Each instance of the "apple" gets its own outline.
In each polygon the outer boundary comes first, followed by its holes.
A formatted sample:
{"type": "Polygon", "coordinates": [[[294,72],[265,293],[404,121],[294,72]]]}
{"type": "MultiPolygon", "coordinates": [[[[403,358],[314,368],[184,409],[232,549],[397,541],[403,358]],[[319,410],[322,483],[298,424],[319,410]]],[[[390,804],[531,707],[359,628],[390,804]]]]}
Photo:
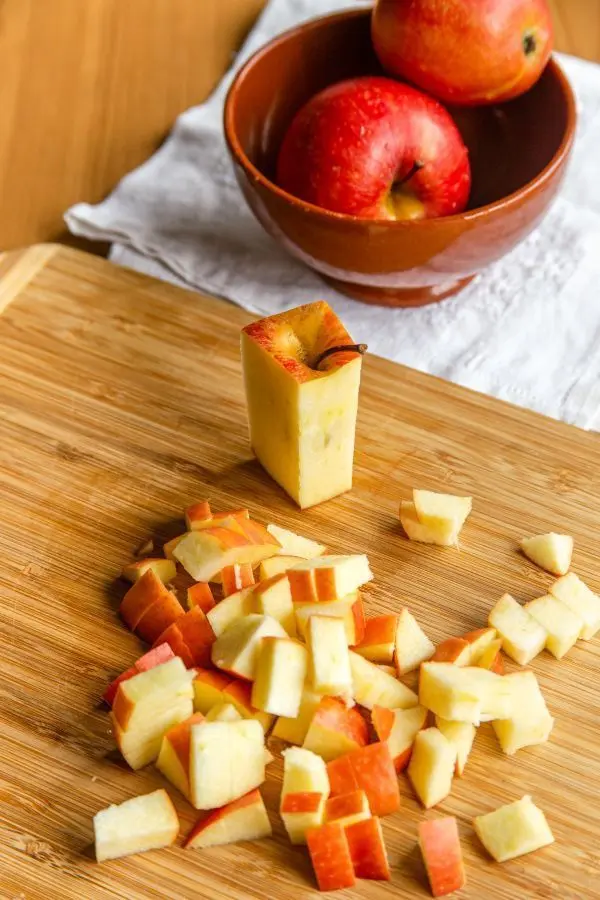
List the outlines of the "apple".
{"type": "Polygon", "coordinates": [[[351,697],[352,677],[344,623],[340,618],[320,616],[313,616],[308,620],[307,643],[309,651],[308,664],[309,680],[313,690],[324,695],[351,697]]]}
{"type": "Polygon", "coordinates": [[[478,667],[490,670],[500,675],[504,674],[504,664],[501,651],[502,643],[502,638],[494,638],[480,655],[474,664],[478,667]]]}
{"type": "Polygon", "coordinates": [[[512,715],[514,698],[509,685],[505,684],[504,678],[488,670],[476,667],[459,667],[452,663],[436,662],[427,662],[422,665],[419,686],[419,702],[439,717],[450,721],[467,722],[475,725],[498,718],[508,718],[512,715]]]}
{"type": "Polygon", "coordinates": [[[209,669],[197,668],[195,671],[195,675],[193,683],[194,695],[194,710],[205,715],[215,706],[222,703],[227,702],[224,693],[225,689],[232,683],[232,679],[229,675],[209,669]]]}
{"type": "Polygon", "coordinates": [[[282,573],[259,583],[254,589],[252,594],[255,612],[260,614],[270,616],[280,623],[290,637],[295,637],[297,632],[295,612],[288,577],[282,573]]]}
{"type": "Polygon", "coordinates": [[[318,886],[320,891],[331,891],[354,886],[355,882],[354,868],[344,827],[339,822],[332,822],[307,830],[306,838],[311,860],[318,886]]]}
{"type": "Polygon", "coordinates": [[[363,604],[358,591],[356,591],[338,601],[311,603],[295,603],[294,608],[297,631],[300,637],[306,639],[309,621],[312,616],[340,617],[345,625],[346,641],[349,646],[353,646],[360,642],[361,638],[364,634],[365,617],[363,604]]]}
{"type": "Polygon", "coordinates": [[[339,319],[326,302],[317,302],[253,322],[241,331],[241,351],[252,448],[262,466],[301,508],[307,508],[351,489],[356,421],[363,348],[355,344],[339,319]]]}
{"type": "Polygon", "coordinates": [[[470,666],[477,665],[480,658],[490,645],[496,638],[496,630],[492,628],[484,628],[469,632],[458,638],[449,638],[438,645],[430,661],[435,662],[451,662],[460,666],[470,666]]]}
{"type": "Polygon", "coordinates": [[[235,622],[256,611],[253,588],[248,587],[225,598],[208,611],[207,618],[216,637],[220,637],[226,629],[235,622]]]}
{"type": "Polygon", "coordinates": [[[190,765],[190,802],[198,809],[210,810],[224,806],[261,785],[265,779],[264,733],[260,723],[252,720],[225,722],[205,722],[191,726],[190,765]]]}
{"type": "Polygon", "coordinates": [[[445,896],[461,889],[466,884],[466,878],[459,837],[457,821],[455,817],[448,816],[419,823],[419,844],[433,896],[438,897],[445,896]]]}
{"type": "Polygon", "coordinates": [[[600,598],[574,573],[569,573],[554,582],[549,588],[549,592],[580,617],[584,624],[580,636],[584,640],[589,640],[593,638],[600,628],[600,598]]]}
{"type": "Polygon", "coordinates": [[[210,665],[211,647],[215,640],[215,636],[205,614],[200,607],[196,606],[190,610],[182,617],[178,618],[173,627],[177,630],[190,653],[192,661],[191,665],[205,667],[210,665]]]}
{"type": "Polygon", "coordinates": [[[163,552],[165,557],[169,560],[175,561],[174,550],[183,539],[187,536],[188,532],[182,534],[175,537],[163,545],[163,552]]]}
{"type": "Polygon", "coordinates": [[[200,501],[189,506],[185,511],[184,515],[186,523],[186,527],[188,531],[193,530],[197,523],[203,523],[212,520],[213,516],[210,505],[208,501],[200,501]]]}
{"type": "Polygon", "coordinates": [[[326,764],[322,757],[305,748],[291,747],[282,751],[284,766],[282,795],[294,793],[307,793],[311,792],[322,794],[326,797],[330,794],[330,787],[326,764]]]}
{"type": "Polygon", "coordinates": [[[352,677],[352,695],[356,702],[368,709],[372,710],[376,705],[392,709],[397,708],[407,709],[418,705],[419,699],[414,692],[395,677],[383,671],[374,664],[353,651],[349,652],[352,677]]]}
{"type": "Polygon", "coordinates": [[[362,641],[353,648],[355,652],[374,663],[388,664],[392,663],[395,649],[396,634],[398,627],[398,615],[381,615],[365,619],[365,631],[362,641]]]}
{"type": "Polygon", "coordinates": [[[551,532],[549,533],[521,539],[520,545],[523,552],[529,559],[541,568],[554,575],[563,576],[568,572],[571,562],[574,542],[572,537],[551,532]]]}
{"type": "Polygon", "coordinates": [[[134,584],[135,584],[148,569],[152,569],[159,579],[166,585],[176,577],[176,565],[172,560],[160,558],[147,558],[130,563],[122,569],[122,577],[134,584]]]}
{"type": "Polygon", "coordinates": [[[535,806],[530,796],[525,796],[520,800],[501,807],[493,812],[474,818],[473,822],[475,831],[489,854],[498,862],[504,862],[534,851],[555,842],[543,812],[535,806]]]}
{"type": "Polygon", "coordinates": [[[230,683],[223,691],[223,701],[233,704],[236,709],[244,719],[254,720],[258,721],[262,728],[264,733],[268,732],[274,720],[274,715],[255,708],[252,703],[252,691],[253,687],[251,683],[234,679],[230,683]]]}
{"type": "Polygon", "coordinates": [[[259,582],[269,579],[279,574],[285,574],[289,568],[293,567],[297,563],[301,561],[302,557],[282,555],[277,555],[262,561],[259,567],[259,582]]]}
{"type": "Polygon", "coordinates": [[[212,707],[211,708],[206,715],[206,721],[223,721],[225,722],[238,721],[243,718],[233,704],[224,702],[225,703],[219,703],[212,707]]]}
{"type": "Polygon", "coordinates": [[[502,647],[505,653],[522,666],[526,665],[544,649],[548,636],[544,627],[532,616],[510,594],[504,594],[491,611],[488,617],[489,624],[497,630],[498,634],[502,639],[502,647]]]}
{"type": "Polygon", "coordinates": [[[153,643],[162,631],[184,612],[175,595],[166,588],[161,580],[151,568],[146,570],[125,595],[119,609],[121,616],[127,625],[132,631],[136,631],[143,640],[153,643]]]}
{"type": "Polygon", "coordinates": [[[293,601],[299,603],[314,603],[335,601],[346,597],[373,579],[366,555],[352,555],[350,556],[323,556],[298,563],[287,571],[293,601]]]}
{"type": "Polygon", "coordinates": [[[371,812],[375,816],[385,816],[396,812],[400,806],[400,796],[397,776],[390,751],[386,743],[374,743],[351,752],[328,762],[327,768],[332,796],[337,796],[356,790],[363,790],[366,794],[371,812]]]}
{"type": "Polygon", "coordinates": [[[505,676],[503,680],[512,690],[515,700],[511,717],[492,721],[492,725],[503,752],[510,756],[522,748],[547,742],[553,727],[554,721],[548,710],[535,675],[531,670],[515,672],[505,676]]]}
{"type": "Polygon", "coordinates": [[[191,651],[184,640],[182,634],[177,625],[177,622],[174,622],[162,632],[157,639],[154,646],[160,645],[165,643],[169,645],[174,655],[180,657],[187,669],[191,669],[194,665],[194,659],[191,651]]]}
{"type": "Polygon", "coordinates": [[[318,827],[323,823],[326,798],[325,793],[313,792],[297,792],[293,793],[282,793],[280,804],[280,814],[291,843],[295,845],[306,844],[306,834],[309,829],[318,827]]]}
{"type": "Polygon", "coordinates": [[[403,771],[409,763],[416,734],[425,727],[429,711],[420,705],[406,710],[398,709],[389,709],[375,705],[371,714],[371,720],[379,741],[386,743],[389,749],[397,772],[403,771]]]}
{"type": "Polygon", "coordinates": [[[234,676],[250,681],[254,680],[262,639],[269,636],[286,638],[287,634],[281,625],[273,618],[256,614],[251,614],[234,622],[218,637],[212,646],[211,655],[213,665],[222,670],[234,676]]]}
{"type": "Polygon", "coordinates": [[[420,523],[435,532],[439,530],[450,529],[458,534],[462,528],[466,519],[472,510],[472,498],[440,493],[419,489],[413,489],[413,500],[417,517],[420,523]]]}
{"type": "Polygon", "coordinates": [[[171,659],[175,656],[168,643],[163,643],[158,646],[153,648],[137,660],[134,665],[121,674],[109,684],[101,698],[111,707],[120,683],[132,677],[142,671],[146,671],[171,659]]]}
{"type": "Polygon", "coordinates": [[[407,771],[408,777],[419,799],[424,807],[428,809],[443,801],[450,794],[456,763],[456,747],[436,728],[428,728],[418,732],[415,738],[412,755],[407,771]]]}
{"type": "Polygon", "coordinates": [[[370,817],[345,826],[345,831],[356,878],[390,881],[391,874],[380,821],[378,817],[370,817]]]}
{"type": "Polygon", "coordinates": [[[371,814],[368,801],[366,794],[363,790],[354,790],[328,799],[325,806],[325,821],[339,821],[345,828],[354,823],[371,817],[371,814]]]}
{"type": "Polygon", "coordinates": [[[267,529],[279,542],[281,546],[281,555],[286,555],[305,559],[309,559],[321,556],[325,553],[325,546],[314,541],[299,535],[294,532],[274,524],[267,524],[267,529]]]}
{"type": "Polygon", "coordinates": [[[258,840],[272,835],[272,829],[264,802],[259,791],[255,789],[242,797],[218,809],[214,810],[198,821],[182,845],[187,849],[200,849],[243,841],[258,840]]]}
{"type": "Polygon", "coordinates": [[[303,743],[303,747],[322,757],[326,761],[334,759],[352,750],[360,748],[366,745],[368,741],[368,730],[366,722],[355,708],[349,708],[339,699],[332,697],[323,697],[315,711],[303,743]]]}
{"type": "Polygon", "coordinates": [[[547,631],[546,649],[558,659],[562,659],[575,644],[579,637],[584,626],[583,620],[553,595],[549,594],[527,602],[523,608],[547,631]]]}
{"type": "Polygon", "coordinates": [[[190,795],[189,774],[191,726],[204,721],[204,716],[200,713],[194,713],[191,717],[174,726],[165,733],[156,763],[158,769],[188,800],[190,795]]]}
{"type": "Polygon", "coordinates": [[[399,676],[407,674],[417,668],[424,662],[432,657],[435,651],[435,646],[423,631],[412,614],[404,607],[398,617],[398,625],[395,640],[394,662],[399,676]]]}
{"type": "Polygon", "coordinates": [[[304,201],[333,212],[372,219],[401,220],[430,218],[462,212],[467,206],[471,182],[468,151],[451,116],[437,100],[405,84],[379,76],[363,76],[334,84],[311,98],[295,116],[283,140],[277,163],[277,183],[281,188],[304,201]]]}
{"type": "Polygon", "coordinates": [[[226,597],[247,587],[254,585],[255,581],[252,566],[248,563],[239,564],[235,563],[225,568],[221,572],[221,581],[223,589],[223,596],[226,597]]]}
{"type": "Polygon", "coordinates": [[[226,567],[235,563],[249,563],[256,566],[263,559],[275,554],[281,548],[275,538],[268,536],[268,543],[254,543],[254,535],[240,533],[236,530],[219,526],[212,527],[188,532],[185,536],[174,548],[173,555],[195,581],[210,581],[226,567]]]}
{"type": "Polygon", "coordinates": [[[308,654],[305,646],[289,638],[273,637],[264,637],[262,641],[256,666],[256,673],[252,693],[252,705],[256,708],[277,716],[296,717],[299,712],[308,663],[308,654]]]}
{"type": "Polygon", "coordinates": [[[118,805],[112,805],[96,814],[93,821],[96,860],[100,862],[150,850],[171,846],[176,840],[179,832],[180,824],[176,811],[167,793],[163,788],[148,794],[132,798],[118,805]]]}
{"type": "Polygon", "coordinates": [[[467,760],[472,748],[476,732],[476,728],[473,724],[466,722],[447,721],[436,715],[435,724],[438,729],[454,747],[456,751],[456,765],[455,774],[460,777],[463,775],[467,760]]]}
{"type": "Polygon", "coordinates": [[[304,741],[316,710],[321,701],[322,697],[305,684],[303,690],[298,712],[296,718],[286,717],[278,717],[272,732],[272,736],[285,741],[291,744],[302,745],[304,741]]]}
{"type": "Polygon", "coordinates": [[[215,605],[215,600],[210,585],[206,582],[197,582],[187,589],[187,605],[190,610],[198,606],[204,613],[208,613],[215,605]]]}
{"type": "Polygon", "coordinates": [[[551,54],[553,43],[552,17],[547,0],[460,0],[378,0],[373,13],[372,26],[373,44],[382,66],[389,74],[412,82],[446,104],[475,105],[500,103],[520,96],[537,82],[551,54]]]}
{"type": "Polygon", "coordinates": [[[450,519],[442,526],[435,529],[423,524],[419,519],[416,512],[415,504],[411,501],[402,500],[400,504],[399,513],[400,522],[409,540],[422,543],[443,546],[458,546],[458,532],[450,519]]]}

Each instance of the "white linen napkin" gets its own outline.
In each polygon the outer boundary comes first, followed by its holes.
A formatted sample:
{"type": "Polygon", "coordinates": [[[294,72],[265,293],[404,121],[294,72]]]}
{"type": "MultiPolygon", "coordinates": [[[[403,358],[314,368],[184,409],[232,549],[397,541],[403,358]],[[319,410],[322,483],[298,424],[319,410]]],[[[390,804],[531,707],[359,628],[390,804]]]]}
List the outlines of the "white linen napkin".
{"type": "Polygon", "coordinates": [[[349,0],[271,0],[230,71],[208,102],[181,114],[168,141],[149,161],[123,179],[109,199],[96,206],[81,203],[71,208],[64,217],[73,234],[114,242],[111,260],[175,283],[226,298],[254,313],[269,314],[317,299],[329,300],[356,339],[367,343],[373,353],[586,428],[600,430],[600,181],[597,155],[600,144],[600,66],[563,56],[561,60],[577,92],[581,119],[574,157],[562,194],[543,223],[520,247],[480,276],[457,297],[420,309],[392,310],[366,306],[341,296],[292,258],[263,231],[245,205],[234,178],[222,132],[223,101],[236,67],[269,38],[302,20],[350,5],[349,0]]]}

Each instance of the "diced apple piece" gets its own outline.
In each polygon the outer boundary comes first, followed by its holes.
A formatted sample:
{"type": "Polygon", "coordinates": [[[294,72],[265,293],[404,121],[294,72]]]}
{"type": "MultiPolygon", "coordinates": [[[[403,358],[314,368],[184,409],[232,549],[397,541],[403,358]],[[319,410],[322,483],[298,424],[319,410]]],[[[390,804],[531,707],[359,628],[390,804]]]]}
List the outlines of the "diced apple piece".
{"type": "Polygon", "coordinates": [[[410,541],[441,546],[458,546],[458,532],[455,527],[453,521],[449,520],[444,526],[433,529],[419,521],[414,502],[402,500],[400,504],[399,516],[402,527],[410,541]]]}
{"type": "Polygon", "coordinates": [[[252,689],[252,684],[248,682],[234,680],[225,689],[223,693],[223,697],[226,702],[231,702],[244,719],[254,719],[259,722],[265,733],[269,730],[274,720],[274,716],[266,712],[257,709],[253,706],[251,701],[252,689]]]}
{"type": "Polygon", "coordinates": [[[236,563],[247,563],[253,566],[277,552],[280,546],[272,538],[273,544],[262,544],[252,543],[251,538],[238,533],[232,529],[217,526],[197,531],[191,531],[174,547],[173,554],[195,581],[210,581],[225,568],[236,563]]]}
{"type": "Polygon", "coordinates": [[[253,599],[255,611],[260,614],[270,616],[280,623],[290,637],[296,637],[296,620],[289,582],[285,574],[280,574],[258,584],[253,590],[253,599]]]}
{"type": "Polygon", "coordinates": [[[205,715],[216,705],[226,702],[224,691],[230,685],[232,680],[229,676],[222,673],[207,669],[197,668],[193,682],[194,692],[194,710],[205,715]]]}
{"type": "Polygon", "coordinates": [[[364,626],[365,620],[363,603],[357,591],[338,601],[304,604],[294,603],[294,608],[298,635],[306,640],[309,619],[316,615],[341,618],[344,622],[346,633],[346,641],[349,646],[353,646],[359,642],[364,634],[364,626]]]}
{"type": "Polygon", "coordinates": [[[553,843],[554,839],[543,812],[535,806],[530,796],[525,795],[521,800],[503,806],[491,813],[474,818],[473,822],[476,833],[492,858],[498,862],[503,862],[532,852],[553,843]]]}
{"type": "Polygon", "coordinates": [[[325,807],[325,821],[338,821],[345,827],[362,820],[370,818],[371,814],[366,793],[362,790],[357,790],[331,797],[327,801],[325,807]]]}
{"type": "Polygon", "coordinates": [[[392,664],[394,655],[398,625],[398,615],[381,615],[371,618],[367,618],[365,622],[365,631],[362,641],[354,647],[355,652],[374,663],[392,664]]]}
{"type": "Polygon", "coordinates": [[[524,604],[524,609],[543,627],[547,634],[546,643],[546,649],[558,659],[562,659],[575,644],[584,626],[583,620],[553,595],[549,594],[524,604]]]}
{"type": "Polygon", "coordinates": [[[456,770],[455,774],[460,777],[463,775],[467,760],[470,754],[476,733],[476,728],[473,724],[466,722],[449,721],[436,716],[435,723],[438,729],[454,747],[456,752],[456,770]]]}
{"type": "Polygon", "coordinates": [[[366,555],[355,555],[351,556],[325,556],[300,562],[287,571],[294,602],[303,603],[327,602],[341,599],[354,592],[373,578],[366,555]]]}
{"type": "Polygon", "coordinates": [[[100,862],[150,850],[170,846],[176,841],[179,831],[179,820],[175,809],[167,793],[163,788],[148,794],[132,798],[118,805],[112,805],[96,814],[93,821],[94,829],[96,860],[100,862]]]}
{"type": "Polygon", "coordinates": [[[549,592],[565,605],[582,620],[584,624],[580,636],[583,640],[589,640],[593,638],[600,628],[600,598],[574,573],[570,573],[555,581],[550,587],[549,592]]]}
{"type": "Polygon", "coordinates": [[[549,712],[535,675],[531,670],[517,672],[504,676],[505,683],[510,686],[515,699],[512,716],[507,719],[491,721],[502,750],[510,756],[522,748],[546,742],[552,730],[554,721],[549,712]]]}
{"type": "Polygon", "coordinates": [[[217,638],[221,636],[226,629],[237,620],[244,618],[250,614],[256,612],[254,599],[253,588],[249,587],[237,593],[228,596],[207,613],[207,618],[217,638]]]}
{"type": "Polygon", "coordinates": [[[155,646],[163,642],[162,636],[170,626],[174,624],[186,614],[175,595],[167,591],[165,595],[150,607],[139,622],[136,628],[136,634],[143,640],[155,646]]]}
{"type": "Polygon", "coordinates": [[[149,558],[132,562],[123,568],[122,573],[122,577],[134,584],[138,581],[141,577],[148,569],[152,569],[157,577],[165,584],[173,580],[176,575],[176,564],[171,560],[160,558],[149,558]]]}
{"type": "Polygon", "coordinates": [[[467,665],[472,666],[478,665],[480,657],[486,652],[488,648],[497,638],[497,632],[495,628],[487,627],[468,632],[461,637],[468,642],[470,650],[469,660],[467,665]]]}
{"type": "Polygon", "coordinates": [[[282,795],[300,793],[318,793],[327,797],[330,792],[330,787],[327,767],[322,757],[305,748],[291,747],[282,751],[284,762],[284,767],[282,795]]]}
{"type": "Polygon", "coordinates": [[[504,675],[504,665],[501,652],[502,642],[501,638],[493,639],[474,664],[478,667],[489,670],[500,675],[504,675]]]}
{"type": "Polygon", "coordinates": [[[435,652],[431,658],[431,662],[447,662],[459,666],[466,666],[470,664],[471,652],[471,648],[468,642],[464,638],[456,637],[452,637],[445,640],[436,647],[435,652]]]}
{"type": "Polygon", "coordinates": [[[238,721],[243,718],[232,703],[219,703],[210,709],[206,716],[206,721],[221,721],[225,722],[238,721]]]}
{"type": "Polygon", "coordinates": [[[398,674],[403,675],[419,667],[421,663],[432,657],[435,651],[435,646],[422,630],[413,615],[406,609],[402,609],[398,618],[398,626],[396,634],[394,660],[398,674]]]}
{"type": "Polygon", "coordinates": [[[299,710],[296,717],[279,717],[272,732],[272,736],[292,744],[302,745],[304,741],[316,710],[323,697],[305,685],[303,689],[299,710]]]}
{"type": "Polygon", "coordinates": [[[354,886],[355,882],[354,868],[345,831],[341,823],[333,822],[308,830],[306,837],[309,851],[319,890],[323,892],[336,890],[354,886]]]}
{"type": "Polygon", "coordinates": [[[354,708],[349,708],[340,700],[333,697],[323,697],[315,712],[302,746],[321,756],[324,760],[328,761],[357,748],[365,746],[368,740],[368,731],[366,723],[358,711],[354,708]]]}
{"type": "Polygon", "coordinates": [[[264,732],[259,723],[250,719],[236,722],[205,722],[191,727],[190,768],[191,802],[198,809],[211,810],[225,805],[241,797],[264,782],[265,776],[264,732]]]}
{"type": "Polygon", "coordinates": [[[154,712],[147,721],[146,727],[141,726],[127,730],[122,729],[116,721],[112,720],[112,731],[117,746],[121,754],[129,766],[134,770],[140,769],[155,761],[159,754],[163,736],[170,728],[189,717],[190,713],[189,703],[181,700],[158,712],[154,712]]]}
{"type": "Polygon", "coordinates": [[[255,582],[252,566],[248,563],[240,564],[236,563],[227,567],[221,571],[221,581],[223,588],[223,595],[225,597],[238,592],[245,588],[252,586],[255,582]]]}
{"type": "Polygon", "coordinates": [[[312,688],[317,692],[325,695],[350,697],[352,685],[352,677],[344,623],[340,618],[313,616],[308,621],[307,641],[309,652],[309,675],[312,688]]]}
{"type": "Polygon", "coordinates": [[[215,641],[215,636],[204,612],[199,607],[195,607],[177,620],[176,626],[191,654],[193,666],[207,667],[210,663],[212,645],[215,641]]]}
{"type": "Polygon", "coordinates": [[[407,771],[408,776],[419,799],[425,808],[431,808],[444,800],[450,794],[456,763],[456,747],[436,728],[429,728],[416,733],[411,759],[407,771]]]}
{"type": "Polygon", "coordinates": [[[415,736],[425,726],[429,711],[420,705],[409,709],[389,709],[375,705],[372,711],[372,723],[379,741],[386,743],[389,749],[397,772],[403,771],[409,763],[415,736]]]}
{"type": "Polygon", "coordinates": [[[502,648],[513,660],[521,665],[526,665],[543,650],[547,639],[547,632],[512,596],[505,594],[497,603],[490,613],[488,618],[489,624],[495,628],[502,639],[502,648]]]}
{"type": "Polygon", "coordinates": [[[531,561],[546,571],[557,576],[563,576],[569,571],[572,555],[574,542],[572,537],[551,532],[522,539],[520,545],[523,552],[531,561]]]}
{"type": "Polygon", "coordinates": [[[213,663],[216,667],[233,675],[250,681],[254,679],[262,639],[269,636],[286,638],[287,634],[281,625],[271,617],[252,614],[236,621],[219,636],[212,646],[211,658],[213,663]]]}
{"type": "Polygon", "coordinates": [[[190,650],[184,640],[180,630],[177,625],[177,621],[175,621],[160,634],[155,643],[155,646],[166,643],[170,646],[174,655],[180,657],[187,668],[193,668],[194,664],[194,659],[190,650]]]}
{"type": "Polygon", "coordinates": [[[175,655],[169,645],[164,643],[150,650],[136,661],[134,665],[120,675],[111,683],[103,694],[102,699],[111,707],[119,685],[123,681],[127,680],[140,672],[146,671],[172,659],[175,655]]]}
{"type": "Polygon", "coordinates": [[[209,583],[205,582],[197,582],[187,589],[187,605],[189,610],[198,607],[206,614],[215,607],[215,600],[209,583]]]}
{"type": "Polygon", "coordinates": [[[200,713],[195,713],[189,718],[168,730],[164,735],[156,764],[159,770],[188,800],[190,795],[189,774],[191,728],[193,724],[198,724],[204,721],[204,716],[200,713]]]}
{"type": "Polygon", "coordinates": [[[325,552],[325,546],[314,541],[296,534],[289,530],[273,524],[268,524],[266,527],[270,534],[277,539],[281,546],[280,554],[305,559],[310,559],[322,556],[325,552]]]}
{"type": "Polygon", "coordinates": [[[504,685],[502,677],[484,669],[473,667],[459,667],[451,663],[438,663],[431,662],[422,664],[419,689],[419,699],[421,704],[442,718],[451,721],[469,722],[476,725],[494,718],[509,717],[512,713],[512,697],[509,687],[504,685]]]}
{"type": "Polygon", "coordinates": [[[400,796],[397,776],[388,746],[382,743],[374,743],[328,762],[327,768],[332,796],[336,796],[356,790],[362,790],[366,793],[370,809],[373,815],[382,817],[396,812],[400,806],[400,796]]]}
{"type": "MultiPolygon", "coordinates": [[[[276,537],[268,531],[266,527],[252,519],[247,518],[238,520],[243,532],[251,540],[253,544],[264,546],[265,549],[260,557],[260,561],[274,555],[279,554],[282,548],[276,537]]],[[[253,562],[253,566],[258,564],[253,562]]]]}
{"type": "Polygon", "coordinates": [[[280,805],[280,814],[291,843],[297,845],[306,843],[306,834],[309,829],[318,827],[323,824],[326,799],[326,794],[315,792],[299,792],[282,794],[280,805]]]}
{"type": "Polygon", "coordinates": [[[346,826],[346,835],[356,878],[389,881],[391,876],[380,820],[376,816],[346,826]]]}
{"type": "MultiPolygon", "coordinates": [[[[138,670],[134,665],[122,673],[110,683],[102,696],[102,700],[107,703],[111,707],[116,695],[119,685],[123,682],[138,674],[138,670]]],[[[170,646],[167,645],[172,656],[174,656],[170,646]]],[[[160,646],[165,646],[164,644],[160,646]]]]}
{"type": "Polygon", "coordinates": [[[186,509],[184,514],[186,523],[186,527],[188,531],[193,530],[197,524],[212,521],[213,515],[208,501],[201,501],[191,505],[186,509]]]}
{"type": "Polygon", "coordinates": [[[272,827],[260,792],[256,789],[221,808],[214,810],[196,824],[184,842],[184,848],[199,849],[244,841],[258,840],[272,835],[272,827]]]}
{"type": "Polygon", "coordinates": [[[187,536],[188,532],[184,532],[184,533],[173,538],[167,542],[163,546],[163,551],[164,555],[168,560],[175,561],[174,550],[183,539],[187,536]]]}
{"type": "Polygon", "coordinates": [[[388,708],[409,708],[417,706],[419,702],[417,695],[405,685],[397,679],[383,671],[374,664],[350,650],[350,663],[353,683],[352,688],[352,694],[357,703],[370,710],[376,705],[388,708]]]}
{"type": "Polygon", "coordinates": [[[464,887],[466,883],[466,877],[459,837],[456,817],[444,817],[419,823],[419,842],[433,897],[439,897],[446,896],[464,887]]]}
{"type": "Polygon", "coordinates": [[[293,718],[298,715],[308,664],[308,653],[305,646],[289,638],[264,637],[261,644],[256,669],[256,675],[252,692],[252,703],[254,707],[275,715],[293,718]]]}
{"type": "Polygon", "coordinates": [[[120,606],[120,613],[127,626],[133,631],[137,631],[144,640],[153,643],[161,632],[179,615],[183,615],[183,610],[175,597],[165,586],[152,569],[148,569],[127,592],[120,606]],[[142,629],[143,633],[139,630],[144,619],[154,606],[158,607],[161,603],[169,611],[173,611],[171,617],[162,628],[151,635],[147,636],[148,629],[142,629]]]}
{"type": "Polygon", "coordinates": [[[301,557],[278,555],[269,558],[261,562],[259,568],[259,581],[266,580],[280,574],[286,574],[287,570],[301,561],[301,557]]]}
{"type": "Polygon", "coordinates": [[[376,664],[378,669],[391,676],[397,679],[397,672],[395,666],[391,665],[380,664],[376,664]]]}
{"type": "Polygon", "coordinates": [[[472,498],[415,489],[413,493],[413,500],[417,517],[420,522],[431,530],[444,529],[450,525],[459,533],[472,509],[472,498]]]}

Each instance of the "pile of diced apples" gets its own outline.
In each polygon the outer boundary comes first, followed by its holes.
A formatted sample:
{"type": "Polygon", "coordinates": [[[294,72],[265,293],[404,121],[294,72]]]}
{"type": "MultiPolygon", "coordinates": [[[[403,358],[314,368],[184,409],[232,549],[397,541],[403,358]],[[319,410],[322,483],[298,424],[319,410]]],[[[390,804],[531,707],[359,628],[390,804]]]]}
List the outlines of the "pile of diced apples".
{"type": "MultiPolygon", "coordinates": [[[[573,573],[561,575],[546,596],[523,607],[506,594],[490,612],[489,627],[446,640],[436,648],[408,610],[366,618],[360,589],[373,578],[366,556],[325,555],[325,547],[275,525],[261,526],[244,509],[214,515],[205,501],[186,510],[187,532],[164,545],[165,558],[141,559],[125,567],[122,575],[133,583],[120,604],[124,622],[153,648],[108,686],[103,698],[110,705],[114,736],[124,758],[134,770],[153,762],[166,778],[202,815],[183,846],[197,848],[269,836],[272,829],[259,790],[272,757],[264,744],[267,733],[288,743],[279,812],[292,844],[307,844],[319,888],[329,890],[349,886],[358,878],[386,879],[390,877],[380,820],[400,808],[398,774],[404,771],[422,805],[429,810],[449,796],[454,776],[462,776],[480,722],[490,722],[505,754],[547,741],[554,724],[532,670],[504,674],[502,651],[523,666],[545,647],[560,658],[579,637],[589,639],[600,627],[600,600],[573,573]],[[196,582],[187,589],[187,612],[167,584],[175,578],[177,562],[196,582]],[[399,679],[419,669],[418,694],[399,679]]],[[[164,790],[103,810],[95,819],[97,859],[107,859],[174,843],[179,830],[173,806],[164,790]]],[[[475,820],[475,830],[492,856],[501,861],[541,847],[553,839],[542,812],[527,797],[475,820]]],[[[456,544],[472,501],[415,490],[413,504],[401,506],[401,522],[410,537],[430,543],[456,544]]],[[[465,879],[456,821],[450,817],[421,823],[419,840],[434,897],[461,888],[465,879]]],[[[548,534],[522,550],[556,574],[565,567],[565,544],[548,534]]]]}

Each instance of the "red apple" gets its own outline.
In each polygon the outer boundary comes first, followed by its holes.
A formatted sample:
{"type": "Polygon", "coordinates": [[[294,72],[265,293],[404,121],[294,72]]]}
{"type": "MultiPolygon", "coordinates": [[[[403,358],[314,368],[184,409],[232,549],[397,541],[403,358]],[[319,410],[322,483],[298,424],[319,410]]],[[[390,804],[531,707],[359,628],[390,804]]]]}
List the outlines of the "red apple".
{"type": "Polygon", "coordinates": [[[374,46],[382,65],[390,74],[407,79],[444,102],[465,105],[495,103],[515,98],[533,86],[539,78],[549,58],[553,43],[553,26],[548,0],[443,0],[377,0],[372,19],[372,34],[374,46]]]}
{"type": "Polygon", "coordinates": [[[454,214],[465,209],[469,197],[471,178],[468,151],[450,114],[434,99],[411,87],[383,77],[365,76],[336,84],[316,95],[297,114],[284,139],[278,159],[277,180],[281,187],[298,198],[334,212],[374,219],[421,219],[454,214]]]}

